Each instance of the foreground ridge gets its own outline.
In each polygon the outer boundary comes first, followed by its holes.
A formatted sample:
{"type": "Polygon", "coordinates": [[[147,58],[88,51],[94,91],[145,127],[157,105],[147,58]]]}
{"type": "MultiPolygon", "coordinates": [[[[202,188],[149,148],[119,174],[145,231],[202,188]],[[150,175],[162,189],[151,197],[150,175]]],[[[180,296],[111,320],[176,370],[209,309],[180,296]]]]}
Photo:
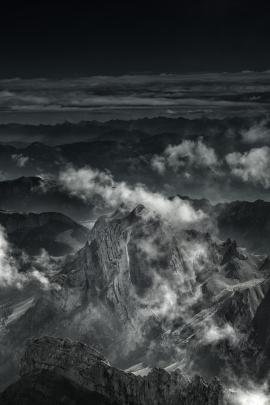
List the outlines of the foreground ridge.
{"type": "MultiPolygon", "coordinates": [[[[16,384],[19,391],[16,395],[21,398],[26,398],[25,402],[19,402],[23,404],[32,404],[31,400],[27,400],[27,395],[33,398],[33,390],[36,395],[36,402],[41,394],[49,400],[50,394],[46,392],[52,387],[52,380],[56,390],[65,380],[64,388],[71,384],[73,388],[79,392],[101,395],[95,404],[144,405],[154,404],[159,405],[163,404],[212,405],[223,405],[223,389],[217,378],[209,383],[197,376],[191,379],[184,377],[179,370],[169,373],[162,369],[153,369],[147,376],[143,377],[128,373],[111,366],[104,356],[93,348],[84,344],[67,339],[63,339],[45,336],[41,338],[31,340],[28,345],[21,361],[20,373],[21,377],[21,383],[16,383],[11,386],[2,394],[2,404],[12,404],[12,396],[15,397],[16,384]],[[29,384],[31,378],[34,383],[29,392],[25,391],[23,381],[29,384]],[[49,387],[45,385],[50,381],[49,387]]],[[[68,390],[63,388],[66,394],[66,402],[61,402],[69,405],[68,390]]],[[[75,404],[81,403],[75,400],[75,404]]]]}

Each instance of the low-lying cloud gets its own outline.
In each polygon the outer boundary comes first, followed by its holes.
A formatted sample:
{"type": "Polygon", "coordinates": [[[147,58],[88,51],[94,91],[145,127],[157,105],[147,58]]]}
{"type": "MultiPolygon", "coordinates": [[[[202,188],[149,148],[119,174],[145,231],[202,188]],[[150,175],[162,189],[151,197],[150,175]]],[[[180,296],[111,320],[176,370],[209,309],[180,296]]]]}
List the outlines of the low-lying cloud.
{"type": "Polygon", "coordinates": [[[19,274],[15,265],[15,262],[11,255],[11,250],[7,238],[4,228],[0,227],[0,288],[3,287],[12,286],[21,287],[23,281],[23,277],[19,274]]]}
{"type": "Polygon", "coordinates": [[[233,345],[237,344],[239,340],[237,333],[233,327],[229,324],[228,323],[222,326],[219,326],[214,323],[211,324],[206,326],[203,334],[202,341],[207,344],[213,344],[218,343],[218,342],[223,340],[227,340],[233,345]]]}
{"type": "Polygon", "coordinates": [[[59,177],[60,181],[64,188],[68,190],[71,194],[76,195],[84,199],[91,199],[95,196],[100,196],[110,208],[116,208],[123,204],[131,209],[136,207],[137,205],[142,204],[148,209],[155,212],[163,218],[175,225],[187,225],[199,223],[206,218],[205,214],[200,210],[194,210],[188,202],[176,197],[172,199],[168,199],[164,195],[150,191],[143,184],[138,184],[131,186],[124,182],[116,182],[110,173],[95,170],[88,167],[77,169],[70,167],[60,173],[59,177]]]}
{"type": "Polygon", "coordinates": [[[236,152],[231,153],[226,156],[225,159],[233,175],[238,178],[245,182],[250,182],[256,185],[260,185],[267,189],[270,187],[270,147],[264,146],[260,148],[254,148],[244,153],[236,152]]]}
{"type": "Polygon", "coordinates": [[[21,154],[13,154],[11,157],[13,160],[14,161],[16,162],[17,166],[21,168],[25,166],[29,160],[29,157],[27,156],[25,156],[21,154]]]}
{"type": "Polygon", "coordinates": [[[256,385],[251,382],[248,382],[247,386],[238,386],[234,388],[229,389],[226,396],[227,402],[230,405],[269,405],[270,401],[269,390],[268,392],[267,383],[260,386],[256,385]]]}
{"type": "Polygon", "coordinates": [[[25,80],[17,78],[5,80],[0,80],[0,106],[4,106],[6,111],[58,111],[79,109],[84,110],[93,108],[131,107],[162,108],[170,111],[176,107],[186,107],[188,116],[193,107],[201,113],[204,108],[206,113],[214,112],[219,108],[221,112],[226,114],[228,108],[237,108],[238,115],[240,105],[243,111],[248,105],[253,111],[257,108],[264,109],[264,94],[269,92],[269,72],[249,72],[248,74],[236,73],[220,73],[183,75],[171,74],[151,74],[112,76],[96,76],[80,78],[56,80],[42,78],[25,80]]]}
{"type": "Polygon", "coordinates": [[[270,140],[270,129],[266,126],[267,122],[267,121],[263,120],[258,125],[257,123],[249,128],[247,131],[243,131],[242,134],[242,138],[245,143],[251,143],[249,144],[255,143],[259,143],[264,142],[268,144],[270,140]]]}
{"type": "Polygon", "coordinates": [[[40,255],[33,257],[28,256],[25,252],[21,252],[20,256],[14,254],[13,249],[8,240],[8,238],[4,228],[0,225],[0,288],[8,288],[8,287],[20,289],[30,282],[38,282],[42,288],[47,289],[52,287],[57,289],[57,286],[50,283],[49,277],[57,268],[56,263],[51,259],[46,251],[41,251],[40,255]],[[21,267],[26,267],[28,271],[20,271],[21,267]]]}
{"type": "Polygon", "coordinates": [[[172,169],[177,172],[177,171],[186,169],[187,167],[198,168],[206,168],[212,170],[218,166],[219,164],[218,158],[215,151],[212,147],[208,146],[200,139],[196,141],[186,140],[177,145],[169,145],[165,150],[162,156],[154,156],[151,162],[152,168],[162,175],[166,170],[166,168],[172,169]]]}

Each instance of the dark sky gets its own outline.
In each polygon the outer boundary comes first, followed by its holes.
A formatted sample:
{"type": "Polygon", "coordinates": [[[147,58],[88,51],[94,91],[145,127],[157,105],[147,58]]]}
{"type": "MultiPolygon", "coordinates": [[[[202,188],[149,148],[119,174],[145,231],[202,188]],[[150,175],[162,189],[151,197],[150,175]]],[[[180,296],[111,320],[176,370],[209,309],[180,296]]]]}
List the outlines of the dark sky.
{"type": "Polygon", "coordinates": [[[219,0],[150,1],[83,1],[38,1],[34,3],[25,1],[15,2],[10,0],[1,8],[0,19],[0,52],[1,58],[0,77],[83,76],[98,74],[117,74],[148,71],[159,72],[230,71],[237,71],[245,69],[261,70],[270,69],[270,6],[269,1],[219,0]]]}

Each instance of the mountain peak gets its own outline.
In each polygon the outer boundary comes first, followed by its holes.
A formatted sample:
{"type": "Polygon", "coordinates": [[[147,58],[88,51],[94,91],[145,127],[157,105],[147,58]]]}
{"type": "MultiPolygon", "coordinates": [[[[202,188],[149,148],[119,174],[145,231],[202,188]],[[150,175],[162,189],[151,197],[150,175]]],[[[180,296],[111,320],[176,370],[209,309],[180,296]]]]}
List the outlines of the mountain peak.
{"type": "Polygon", "coordinates": [[[237,243],[235,240],[231,240],[229,237],[222,245],[223,249],[224,249],[223,258],[221,264],[222,265],[227,263],[236,258],[240,260],[245,260],[246,258],[240,251],[238,248],[237,243]]]}

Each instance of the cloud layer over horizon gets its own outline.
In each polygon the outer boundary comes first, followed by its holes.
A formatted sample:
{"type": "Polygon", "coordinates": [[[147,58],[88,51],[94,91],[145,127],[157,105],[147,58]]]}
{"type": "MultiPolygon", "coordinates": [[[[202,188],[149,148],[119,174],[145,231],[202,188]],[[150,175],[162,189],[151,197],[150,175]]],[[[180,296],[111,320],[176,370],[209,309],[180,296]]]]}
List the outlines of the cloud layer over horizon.
{"type": "MultiPolygon", "coordinates": [[[[132,109],[134,114],[137,109],[137,115],[148,117],[160,115],[169,116],[200,116],[204,114],[210,114],[222,117],[229,115],[242,116],[249,110],[249,114],[262,114],[268,111],[270,87],[270,72],[254,72],[249,71],[237,73],[167,74],[140,74],[117,76],[98,76],[64,79],[59,80],[46,78],[26,79],[0,79],[0,114],[16,112],[27,113],[36,112],[53,113],[76,112],[109,114],[114,109],[114,114],[132,109]]],[[[125,113],[121,116],[125,120],[125,113]]]]}

